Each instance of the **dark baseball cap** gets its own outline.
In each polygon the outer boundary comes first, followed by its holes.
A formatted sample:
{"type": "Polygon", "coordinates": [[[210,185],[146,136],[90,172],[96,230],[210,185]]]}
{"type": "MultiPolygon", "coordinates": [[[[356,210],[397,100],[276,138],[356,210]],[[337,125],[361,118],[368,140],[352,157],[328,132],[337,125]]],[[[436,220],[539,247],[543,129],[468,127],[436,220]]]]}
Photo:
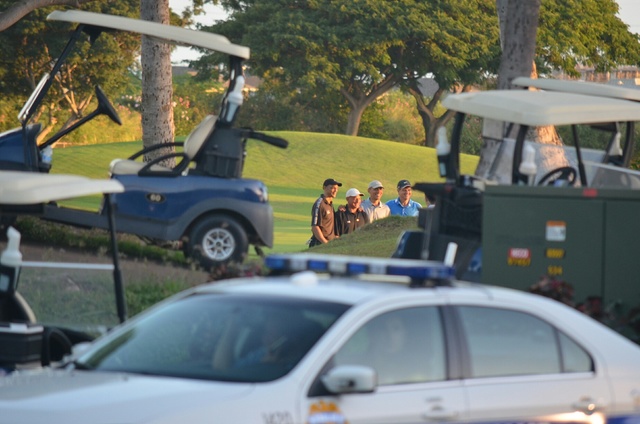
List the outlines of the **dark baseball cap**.
{"type": "Polygon", "coordinates": [[[399,190],[404,188],[407,187],[411,187],[411,183],[407,180],[400,180],[397,185],[397,189],[399,190]]]}
{"type": "Polygon", "coordinates": [[[323,187],[325,187],[329,185],[336,185],[340,187],[342,186],[342,183],[339,182],[332,178],[328,178],[330,179],[326,179],[323,184],[323,187]]]}

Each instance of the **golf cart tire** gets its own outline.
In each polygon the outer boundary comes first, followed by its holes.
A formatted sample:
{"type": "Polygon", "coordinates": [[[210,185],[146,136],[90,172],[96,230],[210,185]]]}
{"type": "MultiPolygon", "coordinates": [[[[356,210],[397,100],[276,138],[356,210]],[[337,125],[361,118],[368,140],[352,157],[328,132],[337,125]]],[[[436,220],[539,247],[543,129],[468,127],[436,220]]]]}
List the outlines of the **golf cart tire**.
{"type": "Polygon", "coordinates": [[[204,269],[209,269],[218,265],[231,262],[241,263],[247,255],[248,247],[248,237],[244,228],[232,217],[225,215],[211,215],[203,218],[194,225],[191,230],[185,244],[185,255],[198,262],[204,269]]]}

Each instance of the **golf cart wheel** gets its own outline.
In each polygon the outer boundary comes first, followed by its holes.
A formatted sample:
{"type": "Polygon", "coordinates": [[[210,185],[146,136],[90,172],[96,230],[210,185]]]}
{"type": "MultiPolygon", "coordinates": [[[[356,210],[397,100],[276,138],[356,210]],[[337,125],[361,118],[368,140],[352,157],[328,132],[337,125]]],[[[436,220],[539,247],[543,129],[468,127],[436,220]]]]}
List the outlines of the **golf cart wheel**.
{"type": "Polygon", "coordinates": [[[243,227],[233,218],[226,216],[209,216],[198,222],[192,229],[185,246],[185,253],[190,257],[197,261],[205,268],[209,268],[223,263],[232,262],[242,262],[248,251],[248,237],[243,227]]]}

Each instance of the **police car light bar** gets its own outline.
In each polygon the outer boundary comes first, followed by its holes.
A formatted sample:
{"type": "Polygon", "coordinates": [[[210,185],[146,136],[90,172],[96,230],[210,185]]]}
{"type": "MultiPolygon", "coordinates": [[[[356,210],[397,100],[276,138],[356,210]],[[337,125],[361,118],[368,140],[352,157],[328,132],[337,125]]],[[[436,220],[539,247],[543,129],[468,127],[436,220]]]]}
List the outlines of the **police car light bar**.
{"type": "Polygon", "coordinates": [[[273,271],[283,273],[291,273],[305,271],[312,271],[337,275],[354,275],[367,274],[389,276],[405,276],[415,280],[438,279],[452,279],[455,275],[455,269],[440,262],[419,260],[388,258],[379,258],[315,254],[275,254],[265,257],[265,265],[273,271]]]}

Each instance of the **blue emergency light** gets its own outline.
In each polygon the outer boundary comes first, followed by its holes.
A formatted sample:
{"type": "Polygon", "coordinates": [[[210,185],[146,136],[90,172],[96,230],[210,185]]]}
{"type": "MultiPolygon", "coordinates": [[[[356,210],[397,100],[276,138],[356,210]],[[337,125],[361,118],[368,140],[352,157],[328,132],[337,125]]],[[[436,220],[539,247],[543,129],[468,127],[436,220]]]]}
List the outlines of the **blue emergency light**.
{"type": "Polygon", "coordinates": [[[358,275],[365,274],[389,276],[404,276],[415,280],[438,279],[450,279],[455,277],[455,269],[440,262],[421,260],[361,257],[336,255],[310,254],[275,254],[265,257],[265,265],[275,273],[291,273],[305,271],[312,271],[337,275],[358,275]]]}

